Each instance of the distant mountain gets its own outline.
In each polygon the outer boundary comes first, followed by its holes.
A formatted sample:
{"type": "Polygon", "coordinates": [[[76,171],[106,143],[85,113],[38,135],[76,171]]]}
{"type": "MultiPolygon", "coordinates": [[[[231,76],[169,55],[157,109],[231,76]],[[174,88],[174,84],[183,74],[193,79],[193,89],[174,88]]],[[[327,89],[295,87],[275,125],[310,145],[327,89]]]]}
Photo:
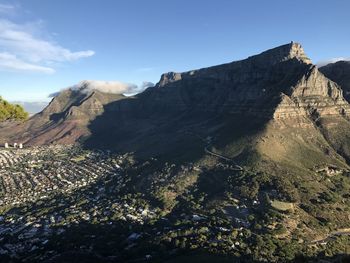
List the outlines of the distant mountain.
{"type": "Polygon", "coordinates": [[[328,78],[336,82],[340,85],[343,90],[345,99],[349,102],[350,102],[350,62],[348,61],[340,61],[338,62],[329,64],[320,68],[320,71],[328,78]]]}
{"type": "Polygon", "coordinates": [[[48,102],[42,101],[29,102],[27,101],[13,101],[10,103],[21,105],[31,116],[42,111],[48,104],[48,102]]]}
{"type": "Polygon", "coordinates": [[[37,145],[56,143],[64,143],[69,144],[77,142],[89,134],[87,127],[90,121],[94,119],[104,111],[104,105],[124,97],[123,95],[110,94],[104,93],[98,91],[84,92],[80,90],[73,90],[69,89],[59,93],[49,104],[44,110],[30,118],[27,122],[16,126],[3,129],[2,132],[3,136],[1,136],[3,140],[14,140],[37,145]]]}

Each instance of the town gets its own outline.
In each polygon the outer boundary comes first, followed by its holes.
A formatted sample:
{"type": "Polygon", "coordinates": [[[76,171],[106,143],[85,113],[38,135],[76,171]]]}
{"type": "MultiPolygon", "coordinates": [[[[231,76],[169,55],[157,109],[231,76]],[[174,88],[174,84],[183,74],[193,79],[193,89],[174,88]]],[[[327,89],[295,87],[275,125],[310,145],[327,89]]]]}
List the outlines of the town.
{"type": "MultiPolygon", "coordinates": [[[[109,152],[97,151],[87,151],[75,146],[24,147],[6,147],[0,150],[0,255],[15,259],[26,259],[28,262],[47,259],[60,252],[47,251],[51,238],[57,236],[64,236],[66,231],[80,225],[95,224],[122,228],[124,233],[123,250],[132,248],[139,239],[152,236],[162,240],[177,236],[182,237],[189,236],[189,232],[197,232],[201,234],[210,234],[214,236],[207,241],[208,245],[217,243],[216,232],[228,235],[233,231],[235,236],[241,233],[239,237],[243,238],[244,229],[248,227],[250,223],[246,220],[247,210],[246,206],[228,207],[227,218],[235,221],[235,228],[227,223],[213,224],[210,231],[206,223],[211,220],[205,215],[183,211],[167,216],[161,208],[151,203],[147,195],[131,190],[136,184],[135,179],[141,176],[133,173],[133,166],[143,169],[152,161],[156,163],[156,159],[135,165],[133,158],[129,155],[114,155],[109,152]],[[182,221],[187,225],[176,227],[172,225],[182,221]],[[192,222],[190,227],[187,222],[192,222]]],[[[183,166],[179,168],[172,163],[161,171],[156,173],[157,178],[150,182],[150,187],[154,191],[153,195],[158,195],[163,185],[174,180],[173,174],[176,169],[183,181],[189,174],[201,172],[201,168],[193,165],[183,166]]],[[[232,250],[240,244],[237,238],[229,243],[232,250]]],[[[152,255],[151,251],[141,257],[148,260],[152,255]]]]}
{"type": "MultiPolygon", "coordinates": [[[[275,190],[263,190],[259,195],[253,185],[248,188],[252,175],[245,171],[237,169],[237,165],[224,160],[210,167],[210,162],[181,164],[167,163],[163,165],[155,158],[144,160],[136,160],[132,153],[118,154],[109,151],[85,150],[78,146],[57,146],[21,147],[4,147],[0,151],[0,258],[21,262],[43,262],[58,257],[62,262],[69,258],[70,250],[91,256],[102,262],[127,261],[146,261],[171,257],[184,251],[199,248],[215,253],[225,253],[234,256],[244,253],[248,243],[255,242],[264,229],[262,224],[269,225],[268,231],[282,238],[279,244],[285,250],[292,249],[283,243],[283,237],[289,236],[295,227],[284,228],[283,223],[298,216],[293,212],[295,204],[278,201],[266,201],[269,197],[280,198],[275,190]],[[217,198],[219,192],[221,197],[217,198]]],[[[328,241],[317,242],[313,246],[326,246],[328,241]]],[[[259,175],[260,184],[264,185],[264,175],[259,175]]],[[[209,159],[218,157],[208,155],[209,159]]]]}

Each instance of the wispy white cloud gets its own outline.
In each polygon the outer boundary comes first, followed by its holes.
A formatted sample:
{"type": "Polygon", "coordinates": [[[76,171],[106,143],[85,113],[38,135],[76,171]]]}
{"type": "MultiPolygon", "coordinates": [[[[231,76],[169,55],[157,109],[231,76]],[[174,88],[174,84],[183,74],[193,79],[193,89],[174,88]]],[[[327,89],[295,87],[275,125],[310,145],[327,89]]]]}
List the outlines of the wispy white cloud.
{"type": "Polygon", "coordinates": [[[121,82],[119,81],[110,81],[90,80],[85,80],[69,88],[73,89],[78,90],[85,92],[90,92],[95,90],[106,93],[119,94],[128,93],[133,92],[137,90],[138,86],[134,84],[121,82]]]}
{"type": "Polygon", "coordinates": [[[0,19],[0,52],[2,55],[1,69],[5,70],[8,69],[12,70],[31,71],[47,73],[52,73],[55,71],[50,65],[57,63],[68,62],[92,56],[96,53],[91,50],[87,50],[74,52],[61,46],[55,42],[44,39],[37,33],[41,31],[40,23],[20,24],[14,23],[6,19],[0,19]]]}
{"type": "Polygon", "coordinates": [[[50,74],[55,72],[55,70],[51,68],[32,64],[26,62],[22,60],[17,58],[16,56],[9,53],[3,52],[1,53],[0,54],[0,70],[11,71],[27,71],[45,73],[50,74]]]}
{"type": "Polygon", "coordinates": [[[321,61],[316,64],[320,67],[323,66],[324,66],[331,63],[335,63],[339,61],[350,61],[350,58],[342,57],[335,57],[337,58],[333,58],[326,60],[321,61]]]}

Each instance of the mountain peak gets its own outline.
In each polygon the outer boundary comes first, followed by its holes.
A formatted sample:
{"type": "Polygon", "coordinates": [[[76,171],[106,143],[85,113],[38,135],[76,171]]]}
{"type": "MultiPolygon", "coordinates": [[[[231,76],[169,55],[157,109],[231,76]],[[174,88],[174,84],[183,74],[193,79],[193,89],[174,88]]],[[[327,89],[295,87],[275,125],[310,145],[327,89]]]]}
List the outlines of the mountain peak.
{"type": "Polygon", "coordinates": [[[291,42],[289,45],[289,57],[287,58],[296,58],[302,61],[307,64],[312,64],[312,61],[307,57],[301,44],[295,42],[291,42]]]}
{"type": "Polygon", "coordinates": [[[266,51],[254,56],[248,58],[251,59],[257,60],[259,61],[263,64],[267,64],[271,65],[286,61],[293,59],[296,59],[306,64],[312,64],[312,61],[307,57],[301,44],[292,41],[288,44],[282,45],[266,51]]]}

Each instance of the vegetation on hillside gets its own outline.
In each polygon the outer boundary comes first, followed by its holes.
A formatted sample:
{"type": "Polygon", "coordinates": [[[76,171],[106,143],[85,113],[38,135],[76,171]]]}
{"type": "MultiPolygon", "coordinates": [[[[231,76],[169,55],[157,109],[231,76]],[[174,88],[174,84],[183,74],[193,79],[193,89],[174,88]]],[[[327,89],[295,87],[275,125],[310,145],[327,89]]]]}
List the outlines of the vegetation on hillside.
{"type": "Polygon", "coordinates": [[[12,104],[8,102],[5,100],[0,96],[0,123],[1,121],[12,120],[24,120],[28,118],[28,113],[24,110],[22,106],[16,104],[12,104]]]}
{"type": "Polygon", "coordinates": [[[328,262],[347,262],[350,246],[350,227],[348,218],[350,205],[350,173],[345,171],[330,175],[325,173],[300,175],[290,170],[284,173],[276,173],[268,165],[255,167],[241,164],[245,169],[239,172],[231,161],[220,160],[209,157],[195,163],[166,163],[156,158],[140,159],[131,154],[117,154],[105,151],[91,151],[75,146],[36,147],[10,151],[6,149],[0,151],[0,166],[5,187],[0,190],[0,232],[0,262],[78,262],[112,262],[165,262],[169,263],[186,262],[304,262],[315,263],[324,260],[328,262]],[[37,176],[48,176],[44,184],[35,184],[37,176]],[[308,179],[314,175],[318,179],[312,180],[308,179]]]}

